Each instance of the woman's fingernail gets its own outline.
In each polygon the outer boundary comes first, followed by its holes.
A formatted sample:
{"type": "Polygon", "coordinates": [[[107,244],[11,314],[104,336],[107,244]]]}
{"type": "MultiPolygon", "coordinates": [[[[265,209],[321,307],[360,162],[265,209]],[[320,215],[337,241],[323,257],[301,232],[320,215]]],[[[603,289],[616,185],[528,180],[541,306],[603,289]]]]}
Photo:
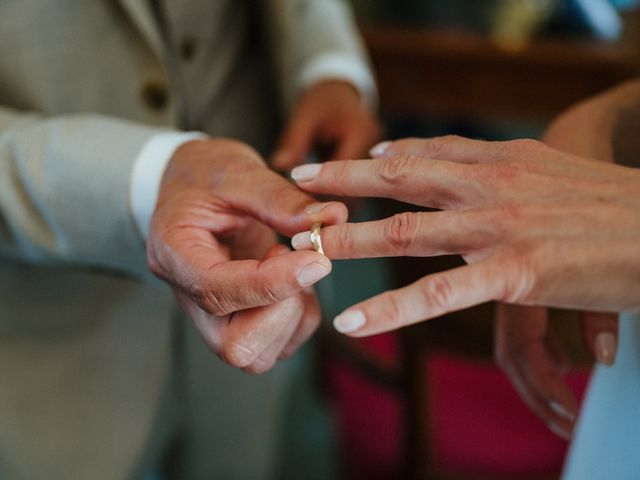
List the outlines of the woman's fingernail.
{"type": "Polygon", "coordinates": [[[604,365],[610,366],[614,364],[616,355],[617,345],[617,340],[615,335],[610,332],[599,332],[595,338],[595,352],[597,361],[604,365]]]}
{"type": "Polygon", "coordinates": [[[343,312],[335,318],[333,323],[336,330],[341,333],[351,333],[359,329],[366,323],[366,319],[364,315],[361,311],[357,310],[343,312]]]}
{"type": "Polygon", "coordinates": [[[576,418],[576,415],[568,410],[560,403],[553,400],[548,402],[548,404],[550,409],[563,418],[572,422],[574,422],[576,418]]]}
{"type": "Polygon", "coordinates": [[[305,266],[302,270],[300,270],[297,276],[298,281],[301,286],[307,286],[311,285],[315,283],[326,276],[330,273],[330,269],[326,266],[320,263],[315,262],[305,266]]]}
{"type": "Polygon", "coordinates": [[[310,239],[310,232],[306,231],[305,232],[301,232],[293,236],[291,240],[292,247],[296,250],[301,250],[313,248],[310,239]]]}
{"type": "Polygon", "coordinates": [[[566,431],[555,424],[553,423],[549,423],[551,424],[548,424],[549,429],[557,435],[564,439],[568,441],[570,441],[572,436],[571,433],[566,431]]]}
{"type": "Polygon", "coordinates": [[[392,143],[391,141],[386,141],[379,143],[371,148],[369,152],[372,157],[378,157],[384,154],[387,149],[392,143]]]}
{"type": "Polygon", "coordinates": [[[305,182],[313,180],[318,174],[322,168],[322,164],[306,164],[294,168],[291,172],[291,177],[294,181],[299,182],[305,182]]]}

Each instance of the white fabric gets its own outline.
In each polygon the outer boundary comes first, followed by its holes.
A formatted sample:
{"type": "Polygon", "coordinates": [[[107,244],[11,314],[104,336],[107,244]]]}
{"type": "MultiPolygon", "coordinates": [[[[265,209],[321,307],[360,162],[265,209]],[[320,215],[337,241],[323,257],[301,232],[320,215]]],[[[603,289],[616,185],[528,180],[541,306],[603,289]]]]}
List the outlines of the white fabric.
{"type": "Polygon", "coordinates": [[[352,55],[335,52],[320,55],[314,58],[302,68],[299,78],[299,84],[296,90],[301,91],[316,83],[326,80],[334,79],[343,80],[353,84],[360,93],[365,104],[372,108],[376,108],[378,99],[376,86],[370,69],[365,60],[361,57],[356,57],[352,55]]]}
{"type": "Polygon", "coordinates": [[[372,75],[368,66],[368,60],[364,46],[360,38],[353,34],[353,16],[348,4],[345,0],[306,1],[302,0],[271,0],[264,3],[271,31],[272,53],[280,81],[280,92],[283,104],[288,109],[292,106],[301,88],[321,79],[334,78],[351,80],[362,93],[365,100],[370,102],[374,91],[372,75]],[[362,69],[369,71],[363,75],[362,69]]]}
{"type": "Polygon", "coordinates": [[[191,140],[207,138],[205,134],[198,132],[168,132],[158,134],[147,141],[134,162],[131,174],[130,195],[130,203],[132,216],[141,235],[146,239],[158,195],[161,180],[168,163],[177,149],[183,144],[191,140]]]}
{"type": "Polygon", "coordinates": [[[615,365],[611,367],[596,367],[581,413],[563,475],[563,480],[634,480],[640,477],[640,315],[625,314],[620,316],[619,347],[615,365]]]}

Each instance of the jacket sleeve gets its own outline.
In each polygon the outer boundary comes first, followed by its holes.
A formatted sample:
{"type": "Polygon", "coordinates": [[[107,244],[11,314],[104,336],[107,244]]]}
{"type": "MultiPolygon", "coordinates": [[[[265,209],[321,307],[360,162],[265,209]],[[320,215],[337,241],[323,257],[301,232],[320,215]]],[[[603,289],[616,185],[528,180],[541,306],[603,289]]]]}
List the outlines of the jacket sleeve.
{"type": "Polygon", "coordinates": [[[375,104],[376,96],[375,85],[367,56],[361,40],[356,30],[351,9],[343,0],[265,0],[265,13],[267,29],[278,74],[282,97],[286,107],[290,107],[297,93],[309,84],[324,77],[335,77],[351,81],[361,92],[367,101],[375,104]]]}
{"type": "Polygon", "coordinates": [[[68,265],[105,268],[136,274],[146,274],[146,264],[144,243],[134,224],[129,208],[129,189],[132,166],[143,145],[153,136],[162,131],[121,120],[92,114],[79,114],[49,118],[0,107],[0,255],[7,258],[41,264],[68,265]]]}

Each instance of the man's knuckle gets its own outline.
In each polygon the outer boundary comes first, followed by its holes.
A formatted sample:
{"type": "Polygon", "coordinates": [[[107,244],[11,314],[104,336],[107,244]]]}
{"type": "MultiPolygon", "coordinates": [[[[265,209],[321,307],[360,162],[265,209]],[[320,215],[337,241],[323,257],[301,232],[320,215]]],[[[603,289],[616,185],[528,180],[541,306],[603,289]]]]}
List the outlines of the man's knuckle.
{"type": "Polygon", "coordinates": [[[266,170],[265,166],[260,163],[260,160],[239,156],[227,158],[218,168],[212,170],[209,179],[209,187],[215,191],[224,191],[224,189],[241,185],[243,181],[250,179],[254,179],[254,181],[260,181],[257,179],[263,179],[265,175],[270,176],[271,172],[266,170]]]}
{"type": "Polygon", "coordinates": [[[264,262],[256,265],[257,270],[246,283],[247,289],[247,293],[250,298],[243,301],[247,306],[252,305],[268,305],[279,302],[287,298],[287,284],[280,282],[273,276],[273,272],[266,268],[264,262]]]}
{"type": "Polygon", "coordinates": [[[191,296],[203,310],[216,316],[224,316],[230,314],[235,310],[232,305],[232,303],[225,295],[211,290],[198,283],[194,283],[191,288],[191,296]]]}
{"type": "Polygon", "coordinates": [[[271,369],[276,364],[276,359],[270,359],[258,359],[249,365],[243,368],[244,372],[251,375],[259,375],[265,373],[271,369]]]}
{"type": "Polygon", "coordinates": [[[262,289],[262,298],[269,304],[273,304],[278,302],[282,299],[282,295],[279,290],[270,284],[265,284],[262,289]]]}
{"type": "Polygon", "coordinates": [[[406,252],[412,244],[416,236],[418,227],[416,214],[409,212],[404,212],[395,215],[385,224],[385,239],[394,249],[400,253],[406,252]]]}
{"type": "Polygon", "coordinates": [[[219,352],[219,355],[223,362],[224,362],[231,366],[238,368],[245,368],[253,363],[257,355],[255,350],[241,341],[237,340],[228,340],[222,347],[219,352]]]}

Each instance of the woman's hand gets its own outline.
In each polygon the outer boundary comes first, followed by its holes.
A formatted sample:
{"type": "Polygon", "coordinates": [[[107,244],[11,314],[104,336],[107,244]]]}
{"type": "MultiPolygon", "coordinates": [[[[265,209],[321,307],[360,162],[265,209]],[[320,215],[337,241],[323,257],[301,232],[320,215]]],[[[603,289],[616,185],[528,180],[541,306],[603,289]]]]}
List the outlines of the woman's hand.
{"type": "MultiPolygon", "coordinates": [[[[547,308],[504,304],[498,304],[496,310],[495,341],[495,357],[498,364],[530,409],[555,433],[567,440],[571,437],[578,414],[578,401],[572,389],[567,385],[565,377],[571,368],[571,360],[562,343],[549,328],[549,313],[547,308]]],[[[610,314],[599,312],[582,312],[580,320],[583,340],[588,349],[601,364],[611,365],[615,359],[617,340],[617,314],[610,314]]]]}
{"type": "MultiPolygon", "coordinates": [[[[409,286],[382,294],[351,307],[335,319],[336,329],[354,336],[362,336],[383,332],[491,300],[524,305],[543,305],[599,311],[640,310],[640,171],[561,152],[536,141],[486,142],[456,137],[409,139],[378,147],[376,159],[332,162],[298,167],[291,173],[299,186],[309,192],[351,196],[385,197],[444,210],[430,213],[403,213],[382,221],[325,227],[322,232],[323,247],[330,258],[348,258],[461,254],[470,265],[428,276],[409,286]]],[[[310,248],[308,233],[294,236],[293,243],[296,249],[310,248]]]]}
{"type": "MultiPolygon", "coordinates": [[[[564,438],[570,438],[577,415],[577,399],[564,380],[564,376],[571,367],[569,357],[564,353],[563,346],[548,328],[548,309],[544,307],[525,307],[516,305],[498,304],[496,309],[495,350],[496,360],[528,406],[555,432],[564,438]]],[[[576,104],[553,121],[542,140],[548,145],[559,150],[608,162],[624,162],[627,155],[632,154],[633,148],[629,140],[630,136],[640,137],[640,113],[637,108],[640,103],[640,82],[631,82],[576,104]]],[[[598,312],[584,312],[581,316],[582,337],[587,348],[601,365],[612,365],[615,361],[618,334],[617,315],[598,312]]],[[[636,161],[640,160],[640,151],[635,145],[636,161]]]]}

